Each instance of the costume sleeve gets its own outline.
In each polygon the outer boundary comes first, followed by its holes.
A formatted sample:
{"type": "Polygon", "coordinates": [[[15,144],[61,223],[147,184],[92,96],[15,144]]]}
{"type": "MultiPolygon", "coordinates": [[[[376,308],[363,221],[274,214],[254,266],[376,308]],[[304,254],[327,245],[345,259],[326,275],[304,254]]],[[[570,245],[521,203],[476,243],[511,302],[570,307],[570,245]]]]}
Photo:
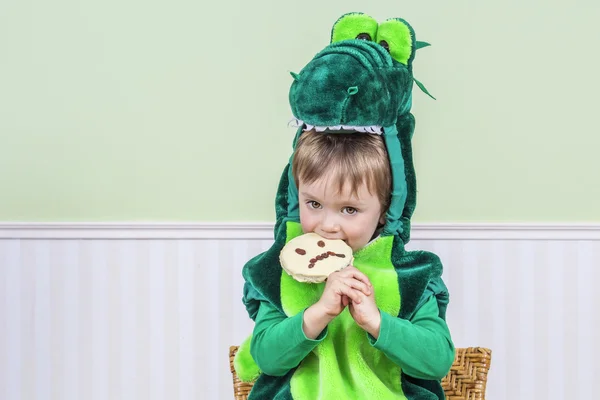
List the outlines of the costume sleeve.
{"type": "Polygon", "coordinates": [[[367,333],[369,340],[372,345],[383,352],[394,362],[401,367],[405,374],[419,379],[434,380],[441,380],[449,371],[454,359],[454,347],[447,324],[440,316],[436,297],[432,295],[414,315],[410,320],[393,317],[382,311],[381,316],[380,334],[377,340],[367,333]]]}
{"type": "Polygon", "coordinates": [[[314,341],[306,337],[302,328],[304,311],[299,313],[292,317],[287,317],[266,301],[261,301],[255,323],[250,351],[253,358],[261,371],[268,375],[277,376],[285,375],[290,370],[298,366],[301,361],[326,337],[327,329],[326,327],[314,341]]]}

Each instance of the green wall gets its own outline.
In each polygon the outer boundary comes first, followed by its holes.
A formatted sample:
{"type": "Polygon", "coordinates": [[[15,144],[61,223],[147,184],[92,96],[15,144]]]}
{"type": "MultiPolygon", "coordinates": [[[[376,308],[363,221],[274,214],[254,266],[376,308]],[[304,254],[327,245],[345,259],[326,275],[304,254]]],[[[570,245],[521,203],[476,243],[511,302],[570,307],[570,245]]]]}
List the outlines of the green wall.
{"type": "Polygon", "coordinates": [[[418,38],[434,45],[419,52],[414,73],[439,100],[433,102],[415,87],[414,108],[417,124],[414,145],[419,188],[416,222],[471,221],[600,221],[598,98],[600,87],[597,69],[600,9],[599,2],[504,2],[460,1],[381,2],[307,0],[302,2],[233,0],[225,2],[113,0],[95,2],[33,0],[0,2],[0,221],[272,221],[273,200],[280,173],[289,156],[294,129],[286,127],[291,115],[286,99],[292,71],[297,71],[328,42],[331,24],[345,11],[364,11],[379,19],[402,16],[414,25],[418,38]]]}

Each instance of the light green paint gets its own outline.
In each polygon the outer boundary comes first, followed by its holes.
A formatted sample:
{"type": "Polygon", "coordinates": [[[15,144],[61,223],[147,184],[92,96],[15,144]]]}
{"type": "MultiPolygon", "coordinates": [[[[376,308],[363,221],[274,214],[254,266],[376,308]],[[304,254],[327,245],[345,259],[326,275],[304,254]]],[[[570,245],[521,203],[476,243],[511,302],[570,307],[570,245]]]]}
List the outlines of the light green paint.
{"type": "Polygon", "coordinates": [[[260,6],[240,0],[212,3],[176,1],[159,3],[131,0],[85,3],[63,0],[51,2],[35,1],[0,4],[0,221],[272,221],[275,190],[282,169],[289,156],[294,130],[285,126],[291,116],[287,100],[291,71],[297,71],[329,41],[330,27],[345,11],[364,11],[380,21],[393,17],[406,18],[415,28],[419,39],[433,44],[416,55],[415,76],[438,97],[435,102],[416,89],[413,108],[417,121],[414,148],[419,187],[416,221],[600,221],[600,169],[596,95],[600,89],[595,48],[600,5],[550,4],[463,1],[459,3],[370,3],[354,0],[341,3],[307,0],[301,4],[269,0],[260,6]],[[556,59],[565,54],[572,59],[556,59]]]}

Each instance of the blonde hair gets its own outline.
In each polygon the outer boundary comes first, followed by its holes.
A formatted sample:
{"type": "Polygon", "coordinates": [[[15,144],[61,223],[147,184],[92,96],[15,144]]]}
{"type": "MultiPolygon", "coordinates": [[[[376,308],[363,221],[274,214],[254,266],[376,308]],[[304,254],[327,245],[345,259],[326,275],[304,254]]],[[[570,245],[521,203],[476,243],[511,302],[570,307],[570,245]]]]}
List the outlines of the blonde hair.
{"type": "Polygon", "coordinates": [[[390,204],[391,188],[391,174],[389,160],[382,136],[365,133],[322,133],[312,130],[303,133],[298,140],[292,163],[292,174],[297,187],[300,181],[310,184],[322,177],[326,173],[331,173],[332,180],[338,183],[338,192],[342,191],[344,185],[349,184],[352,195],[356,195],[361,184],[366,184],[369,193],[378,197],[382,207],[382,212],[386,212],[390,204]]]}

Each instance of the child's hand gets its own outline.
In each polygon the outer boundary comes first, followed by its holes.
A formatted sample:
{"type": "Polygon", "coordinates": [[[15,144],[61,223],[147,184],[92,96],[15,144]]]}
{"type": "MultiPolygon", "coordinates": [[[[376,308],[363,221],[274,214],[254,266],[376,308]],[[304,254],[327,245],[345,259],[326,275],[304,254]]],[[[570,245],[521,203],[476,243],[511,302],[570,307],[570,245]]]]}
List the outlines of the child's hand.
{"type": "Polygon", "coordinates": [[[371,287],[371,295],[364,295],[363,293],[359,293],[361,300],[360,302],[352,301],[348,306],[350,314],[359,326],[364,330],[371,334],[375,338],[377,339],[379,335],[381,320],[381,315],[379,310],[375,301],[375,295],[373,290],[371,287]]]}
{"type": "Polygon", "coordinates": [[[348,304],[348,300],[353,302],[360,303],[364,297],[372,294],[372,286],[367,276],[351,265],[339,271],[330,274],[326,282],[324,291],[319,301],[317,302],[326,314],[331,317],[339,315],[348,304]]]}

